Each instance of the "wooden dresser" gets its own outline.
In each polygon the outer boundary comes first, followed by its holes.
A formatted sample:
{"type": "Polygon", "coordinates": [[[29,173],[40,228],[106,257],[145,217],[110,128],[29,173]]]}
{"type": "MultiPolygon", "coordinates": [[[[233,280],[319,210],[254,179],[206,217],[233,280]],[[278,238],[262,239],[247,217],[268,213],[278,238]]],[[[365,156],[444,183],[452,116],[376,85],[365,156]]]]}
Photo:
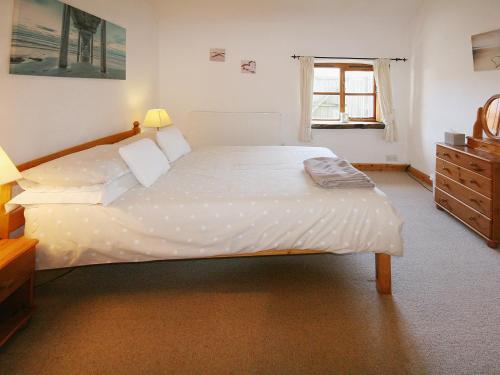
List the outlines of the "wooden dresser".
{"type": "Polygon", "coordinates": [[[465,146],[452,146],[438,143],[436,153],[435,201],[438,208],[448,212],[487,240],[487,245],[495,249],[500,241],[500,156],[465,146]]]}

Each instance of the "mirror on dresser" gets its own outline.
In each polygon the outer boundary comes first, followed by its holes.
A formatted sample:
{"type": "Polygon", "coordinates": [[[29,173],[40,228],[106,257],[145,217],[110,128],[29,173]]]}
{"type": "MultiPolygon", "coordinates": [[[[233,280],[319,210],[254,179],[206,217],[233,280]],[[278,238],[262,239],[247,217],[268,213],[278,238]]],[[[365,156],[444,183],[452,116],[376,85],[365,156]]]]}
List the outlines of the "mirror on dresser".
{"type": "Polygon", "coordinates": [[[498,154],[500,154],[500,94],[497,94],[488,99],[483,107],[478,108],[477,119],[473,127],[472,137],[468,137],[468,146],[479,149],[498,154]]]}
{"type": "Polygon", "coordinates": [[[446,211],[485,239],[488,246],[495,249],[500,241],[500,138],[499,134],[500,114],[500,95],[495,95],[486,101],[485,105],[478,110],[477,120],[473,127],[472,137],[468,137],[467,146],[457,146],[441,143],[437,143],[436,156],[435,200],[437,208],[446,211]]]}
{"type": "Polygon", "coordinates": [[[493,139],[500,140],[499,132],[500,130],[500,95],[496,95],[490,99],[485,107],[485,113],[484,130],[488,137],[493,139]]]}

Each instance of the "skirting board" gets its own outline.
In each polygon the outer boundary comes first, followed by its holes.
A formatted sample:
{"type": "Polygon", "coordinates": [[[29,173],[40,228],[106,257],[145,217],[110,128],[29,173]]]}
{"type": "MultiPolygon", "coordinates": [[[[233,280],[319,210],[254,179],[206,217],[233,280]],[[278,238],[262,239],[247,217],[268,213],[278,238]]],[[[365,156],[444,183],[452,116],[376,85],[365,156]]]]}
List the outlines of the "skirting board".
{"type": "Polygon", "coordinates": [[[424,183],[428,185],[433,186],[433,182],[430,177],[430,176],[424,173],[408,164],[381,164],[359,163],[351,163],[354,167],[362,171],[379,171],[400,172],[404,172],[406,171],[419,180],[424,183]]]}
{"type": "Polygon", "coordinates": [[[428,185],[433,186],[433,182],[430,177],[430,176],[419,170],[411,166],[409,166],[407,170],[408,172],[409,173],[422,182],[428,185]]]}
{"type": "Polygon", "coordinates": [[[352,163],[353,166],[358,169],[364,171],[388,171],[397,172],[409,170],[407,169],[411,167],[407,164],[384,164],[362,163],[352,163]]]}

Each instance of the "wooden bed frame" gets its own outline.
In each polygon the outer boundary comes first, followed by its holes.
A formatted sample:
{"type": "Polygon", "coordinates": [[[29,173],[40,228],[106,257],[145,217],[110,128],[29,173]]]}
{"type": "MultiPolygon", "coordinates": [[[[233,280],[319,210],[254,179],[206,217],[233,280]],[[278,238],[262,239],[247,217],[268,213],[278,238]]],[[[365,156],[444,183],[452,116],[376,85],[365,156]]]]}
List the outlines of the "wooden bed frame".
{"type": "MultiPolygon", "coordinates": [[[[140,133],[140,123],[135,121],[131,130],[115,134],[69,148],[22,164],[17,166],[20,171],[26,170],[55,159],[100,145],[111,144],[124,140],[140,133]]],[[[22,227],[25,223],[24,212],[24,208],[20,207],[7,214],[4,208],[4,204],[11,199],[13,183],[8,185],[0,185],[0,239],[9,238],[10,233],[22,227]]],[[[391,286],[391,256],[383,253],[375,253],[375,260],[376,286],[378,293],[388,295],[392,293],[391,286]]],[[[259,256],[292,255],[314,254],[327,253],[322,251],[314,250],[264,250],[259,252],[217,256],[209,258],[229,258],[259,256]]]]}

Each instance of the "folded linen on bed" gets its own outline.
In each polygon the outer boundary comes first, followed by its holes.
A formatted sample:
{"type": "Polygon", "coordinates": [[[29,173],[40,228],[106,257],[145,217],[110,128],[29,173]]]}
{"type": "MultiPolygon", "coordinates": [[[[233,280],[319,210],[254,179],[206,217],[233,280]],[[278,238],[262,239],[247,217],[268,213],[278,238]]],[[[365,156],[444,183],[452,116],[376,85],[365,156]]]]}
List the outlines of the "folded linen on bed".
{"type": "Polygon", "coordinates": [[[318,157],[308,159],[303,162],[305,169],[315,183],[324,188],[372,188],[376,186],[367,175],[353,167],[349,162],[342,158],[336,157],[318,157]]]}

